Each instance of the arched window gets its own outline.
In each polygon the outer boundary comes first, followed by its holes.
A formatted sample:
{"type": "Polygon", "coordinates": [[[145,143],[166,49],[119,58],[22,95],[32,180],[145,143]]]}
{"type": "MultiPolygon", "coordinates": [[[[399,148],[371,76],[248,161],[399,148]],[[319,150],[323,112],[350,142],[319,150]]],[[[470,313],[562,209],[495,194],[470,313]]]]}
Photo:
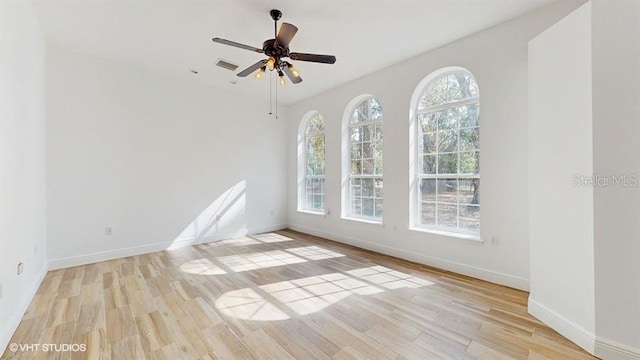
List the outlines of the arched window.
{"type": "Polygon", "coordinates": [[[413,208],[414,224],[419,227],[471,234],[479,234],[480,222],[480,155],[479,132],[479,88],[472,74],[463,68],[447,68],[427,76],[418,90],[418,97],[412,102],[415,106],[413,110],[415,126],[415,183],[413,187],[416,204],[413,208]]]}
{"type": "Polygon", "coordinates": [[[343,207],[346,217],[378,221],[382,221],[383,211],[383,113],[380,102],[374,96],[364,96],[351,102],[355,104],[349,107],[344,120],[348,126],[343,135],[349,138],[345,141],[348,151],[344,160],[346,164],[347,186],[344,193],[346,202],[343,207]]]}
{"type": "Polygon", "coordinates": [[[325,126],[323,117],[320,113],[315,111],[307,114],[301,123],[299,138],[300,143],[298,156],[301,173],[299,184],[299,209],[307,211],[318,212],[324,212],[325,205],[325,126]]]}

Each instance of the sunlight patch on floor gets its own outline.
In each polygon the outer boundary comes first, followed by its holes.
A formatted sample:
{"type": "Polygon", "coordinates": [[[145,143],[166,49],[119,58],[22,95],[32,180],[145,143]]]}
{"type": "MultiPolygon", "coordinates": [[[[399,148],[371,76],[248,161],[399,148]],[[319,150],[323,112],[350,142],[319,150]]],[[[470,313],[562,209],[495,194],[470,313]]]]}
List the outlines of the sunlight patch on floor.
{"type": "Polygon", "coordinates": [[[432,285],[432,282],[414,277],[408,274],[397,271],[381,266],[373,266],[370,267],[352,270],[345,272],[347,273],[388,289],[409,288],[417,288],[432,285]]]}
{"type": "Polygon", "coordinates": [[[293,241],[293,239],[289,237],[280,234],[274,233],[263,233],[265,234],[252,235],[253,238],[263,243],[273,243],[289,241],[293,241]]]}
{"type": "Polygon", "coordinates": [[[216,241],[209,244],[215,246],[241,246],[254,245],[266,243],[276,243],[280,242],[293,241],[293,239],[276,233],[263,233],[265,234],[250,235],[232,239],[228,239],[216,241]]]}
{"type": "Polygon", "coordinates": [[[245,288],[232,291],[225,294],[216,300],[215,305],[223,314],[239,319],[259,321],[266,321],[285,320],[290,317],[270,302],[266,300],[254,290],[250,288],[245,288]]]}
{"type": "Polygon", "coordinates": [[[301,257],[311,260],[320,260],[345,256],[346,255],[335,252],[316,246],[306,246],[308,247],[293,248],[289,248],[285,250],[301,257]]]}
{"type": "Polygon", "coordinates": [[[299,315],[306,315],[320,311],[353,295],[372,295],[399,288],[418,288],[431,285],[434,283],[407,274],[380,266],[372,266],[365,268],[355,269],[343,273],[339,272],[285,281],[259,286],[255,290],[248,288],[227,292],[218,299],[216,305],[223,313],[240,319],[262,321],[281,320],[284,313],[281,309],[288,309],[299,315]],[[271,319],[268,314],[274,315],[271,319]]]}
{"type": "Polygon", "coordinates": [[[185,263],[180,266],[180,270],[187,273],[199,275],[219,275],[226,274],[226,271],[225,271],[207,259],[199,259],[195,260],[192,260],[185,263]]]}
{"type": "Polygon", "coordinates": [[[259,244],[262,243],[252,238],[244,236],[246,237],[244,237],[239,238],[222,240],[211,243],[213,245],[226,246],[224,247],[231,246],[243,246],[259,244]]]}
{"type": "MultiPolygon", "coordinates": [[[[181,270],[189,273],[203,275],[220,275],[226,273],[225,269],[235,272],[241,272],[294,264],[306,262],[310,260],[321,260],[340,257],[344,257],[346,255],[315,246],[305,246],[307,247],[290,248],[278,250],[221,256],[215,258],[214,260],[218,265],[206,259],[193,260],[185,263],[180,267],[181,270]]],[[[249,237],[237,238],[239,239],[223,240],[228,244],[246,243],[254,240],[249,237]]],[[[218,245],[204,245],[205,247],[218,245]]]]}
{"type": "Polygon", "coordinates": [[[276,250],[272,251],[258,252],[250,253],[217,257],[216,261],[235,272],[240,272],[292,264],[306,262],[307,260],[281,250],[276,250]]]}

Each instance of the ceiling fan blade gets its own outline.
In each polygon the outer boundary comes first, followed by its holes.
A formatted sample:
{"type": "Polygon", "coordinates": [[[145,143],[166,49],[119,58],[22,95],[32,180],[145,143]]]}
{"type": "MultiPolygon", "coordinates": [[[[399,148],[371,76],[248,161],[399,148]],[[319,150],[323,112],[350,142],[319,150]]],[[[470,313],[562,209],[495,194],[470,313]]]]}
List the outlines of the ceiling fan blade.
{"type": "Polygon", "coordinates": [[[212,41],[218,43],[243,49],[259,53],[264,53],[264,50],[247,45],[228,40],[220,38],[213,38],[212,41]]]}
{"type": "Polygon", "coordinates": [[[297,32],[298,28],[292,24],[286,23],[282,23],[282,24],[276,38],[276,43],[286,48],[289,44],[297,32]]]}
{"type": "Polygon", "coordinates": [[[263,66],[267,63],[267,59],[263,59],[245,69],[236,75],[239,77],[245,77],[249,75],[263,66]]]}
{"type": "Polygon", "coordinates": [[[303,53],[290,53],[289,57],[293,60],[312,62],[331,64],[334,64],[336,61],[336,57],[332,55],[311,54],[303,53]]]}
{"type": "Polygon", "coordinates": [[[285,65],[282,69],[282,70],[287,76],[291,81],[293,84],[297,84],[303,81],[303,79],[298,75],[299,76],[295,76],[291,70],[286,66],[285,65]]]}

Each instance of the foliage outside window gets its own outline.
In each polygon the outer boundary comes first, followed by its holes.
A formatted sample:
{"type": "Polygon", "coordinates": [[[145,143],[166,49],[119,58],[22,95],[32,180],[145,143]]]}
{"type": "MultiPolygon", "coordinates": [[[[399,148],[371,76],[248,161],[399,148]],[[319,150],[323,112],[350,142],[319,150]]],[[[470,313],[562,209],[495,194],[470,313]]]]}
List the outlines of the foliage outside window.
{"type": "Polygon", "coordinates": [[[383,131],[382,125],[383,116],[381,104],[376,98],[370,97],[357,104],[349,120],[349,160],[348,217],[382,221],[383,211],[383,131]]]}
{"type": "Polygon", "coordinates": [[[325,207],[325,130],[323,117],[317,112],[307,123],[305,131],[305,168],[304,191],[304,209],[310,211],[323,212],[325,207]]]}
{"type": "Polygon", "coordinates": [[[438,77],[428,83],[419,100],[416,111],[417,137],[417,192],[417,224],[424,227],[464,233],[478,234],[480,225],[480,198],[479,89],[473,77],[469,72],[456,70],[438,77]]]}

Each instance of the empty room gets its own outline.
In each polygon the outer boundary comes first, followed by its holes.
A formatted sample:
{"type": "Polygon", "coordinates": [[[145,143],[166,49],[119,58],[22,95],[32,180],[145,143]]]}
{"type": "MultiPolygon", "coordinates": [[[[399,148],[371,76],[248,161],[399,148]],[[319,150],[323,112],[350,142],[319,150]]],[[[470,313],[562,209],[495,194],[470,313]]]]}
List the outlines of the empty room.
{"type": "Polygon", "coordinates": [[[640,1],[636,0],[158,0],[0,0],[0,359],[640,359],[640,1]]]}

